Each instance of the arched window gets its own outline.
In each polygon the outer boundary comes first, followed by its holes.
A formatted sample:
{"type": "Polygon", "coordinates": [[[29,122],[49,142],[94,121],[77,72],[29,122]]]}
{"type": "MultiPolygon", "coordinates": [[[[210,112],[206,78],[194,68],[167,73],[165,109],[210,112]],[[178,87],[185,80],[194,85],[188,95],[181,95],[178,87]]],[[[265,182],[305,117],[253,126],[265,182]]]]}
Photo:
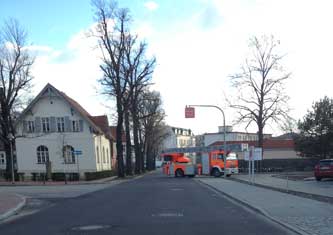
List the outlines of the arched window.
{"type": "Polygon", "coordinates": [[[103,163],[106,163],[105,152],[105,148],[103,146],[103,153],[102,151],[103,157],[102,155],[103,159],[103,163]]]}
{"type": "Polygon", "coordinates": [[[65,164],[75,164],[75,159],[74,148],[72,146],[68,145],[67,145],[63,147],[64,156],[64,160],[65,164]]]}
{"type": "Polygon", "coordinates": [[[40,164],[44,164],[49,161],[49,155],[48,148],[46,146],[42,145],[37,147],[37,163],[40,164]]]}
{"type": "Polygon", "coordinates": [[[96,149],[97,161],[97,163],[101,163],[100,162],[99,149],[97,145],[96,149]]]}
{"type": "Polygon", "coordinates": [[[108,164],[110,161],[108,147],[106,150],[106,160],[108,164]]]}

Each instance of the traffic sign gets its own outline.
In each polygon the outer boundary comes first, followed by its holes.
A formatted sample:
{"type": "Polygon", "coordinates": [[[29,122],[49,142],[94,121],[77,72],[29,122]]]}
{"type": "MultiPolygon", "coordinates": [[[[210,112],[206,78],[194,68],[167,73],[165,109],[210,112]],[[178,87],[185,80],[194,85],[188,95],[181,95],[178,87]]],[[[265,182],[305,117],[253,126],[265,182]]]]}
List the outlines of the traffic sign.
{"type": "Polygon", "coordinates": [[[195,109],[194,107],[190,107],[186,106],[185,109],[185,118],[195,118],[195,109]]]}
{"type": "Polygon", "coordinates": [[[244,152],[244,159],[245,161],[249,161],[256,160],[254,161],[262,160],[262,148],[255,148],[251,149],[250,147],[250,150],[244,152]]]}
{"type": "Polygon", "coordinates": [[[82,151],[80,150],[74,150],[74,154],[77,155],[82,155],[82,151]]]}

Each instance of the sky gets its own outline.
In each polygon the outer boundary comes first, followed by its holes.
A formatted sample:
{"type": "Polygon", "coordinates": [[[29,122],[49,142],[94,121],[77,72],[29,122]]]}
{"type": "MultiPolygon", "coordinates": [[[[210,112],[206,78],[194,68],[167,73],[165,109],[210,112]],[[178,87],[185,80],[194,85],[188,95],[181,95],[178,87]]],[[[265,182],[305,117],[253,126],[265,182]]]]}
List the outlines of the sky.
{"type": "MultiPolygon", "coordinates": [[[[333,20],[332,8],[333,2],[328,0],[292,0],[157,0],[153,1],[139,0],[118,0],[119,6],[128,8],[133,19],[131,29],[148,43],[148,54],[156,57],[157,63],[153,76],[153,88],[161,93],[167,124],[178,127],[189,128],[196,134],[215,132],[223,123],[222,115],[217,110],[209,108],[196,108],[196,119],[184,119],[184,109],[186,105],[217,105],[225,111],[227,125],[232,125],[236,117],[235,110],[229,108],[225,98],[233,97],[235,91],[231,88],[230,75],[237,73],[247,57],[249,50],[248,46],[250,36],[272,35],[280,41],[279,51],[285,55],[281,65],[293,75],[286,83],[285,91],[290,97],[289,105],[292,110],[290,114],[295,120],[301,119],[311,107],[313,103],[326,96],[332,97],[333,80],[332,75],[333,33],[331,24],[333,20]]],[[[99,94],[99,85],[97,79],[101,77],[99,53],[96,42],[86,34],[94,25],[93,10],[89,0],[0,0],[0,26],[7,18],[16,18],[28,32],[31,51],[36,58],[33,70],[34,79],[31,94],[36,95],[46,84],[50,83],[77,101],[92,115],[110,114],[114,113],[114,101],[99,94]]],[[[277,124],[269,124],[264,131],[278,136],[282,131],[277,124]]],[[[245,130],[244,125],[235,125],[233,130],[256,132],[256,126],[251,126],[245,130]]]]}

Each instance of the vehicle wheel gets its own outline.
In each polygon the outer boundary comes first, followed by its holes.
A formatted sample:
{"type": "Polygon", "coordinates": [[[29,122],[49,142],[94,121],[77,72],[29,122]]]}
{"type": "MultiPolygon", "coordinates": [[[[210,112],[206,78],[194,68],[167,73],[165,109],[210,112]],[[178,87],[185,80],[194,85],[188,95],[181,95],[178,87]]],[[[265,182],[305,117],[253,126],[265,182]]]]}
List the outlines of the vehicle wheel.
{"type": "Polygon", "coordinates": [[[221,176],[221,172],[217,169],[215,169],[217,168],[213,169],[212,174],[214,177],[220,177],[221,176]]]}
{"type": "Polygon", "coordinates": [[[175,173],[175,177],[184,177],[184,173],[183,170],[179,169],[177,169],[175,173]]]}
{"type": "Polygon", "coordinates": [[[228,177],[229,177],[232,175],[230,174],[225,175],[228,177]]]}
{"type": "Polygon", "coordinates": [[[321,181],[322,178],[320,177],[315,177],[317,181],[321,181]]]}
{"type": "Polygon", "coordinates": [[[188,175],[188,177],[192,178],[196,176],[194,175],[188,175]]]}

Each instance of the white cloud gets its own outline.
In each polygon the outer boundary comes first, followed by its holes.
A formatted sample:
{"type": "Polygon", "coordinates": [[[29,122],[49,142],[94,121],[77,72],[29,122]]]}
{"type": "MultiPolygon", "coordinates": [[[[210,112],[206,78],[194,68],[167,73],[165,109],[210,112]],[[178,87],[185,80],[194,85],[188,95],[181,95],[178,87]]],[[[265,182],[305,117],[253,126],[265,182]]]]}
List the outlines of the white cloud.
{"type": "MultiPolygon", "coordinates": [[[[230,84],[228,76],[238,71],[239,67],[243,63],[248,50],[248,40],[251,35],[272,34],[281,41],[281,51],[287,53],[284,63],[286,68],[292,72],[292,79],[288,81],[286,91],[291,98],[290,105],[294,110],[291,114],[296,119],[301,118],[310,107],[312,103],[325,95],[332,96],[331,88],[333,83],[330,57],[333,53],[333,34],[330,30],[333,16],[330,12],[333,3],[329,1],[247,1],[237,0],[233,1],[211,0],[203,0],[207,9],[203,8],[198,12],[193,12],[193,17],[179,21],[168,30],[164,28],[158,31],[158,26],[152,27],[153,23],[146,18],[136,26],[136,31],[144,38],[148,38],[149,52],[157,56],[157,64],[154,75],[154,88],[161,92],[166,113],[168,124],[193,129],[195,133],[210,132],[216,131],[218,125],[222,125],[222,115],[215,109],[196,109],[196,119],[184,119],[184,108],[186,104],[211,104],[221,106],[225,111],[227,124],[231,124],[235,117],[235,112],[227,107],[225,96],[232,96],[234,91],[230,88],[230,84]],[[214,17],[207,17],[208,12],[214,12],[214,17]],[[207,23],[211,26],[205,29],[207,23]]],[[[91,114],[100,114],[110,111],[100,104],[102,99],[98,97],[94,88],[97,84],[96,80],[100,77],[98,49],[93,48],[94,43],[82,31],[74,35],[63,50],[58,51],[48,48],[39,48],[44,52],[37,57],[34,72],[38,86],[37,92],[48,82],[50,82],[83,105],[91,114]]],[[[156,10],[158,6],[155,2],[146,2],[145,7],[152,10],[156,10]]],[[[266,132],[279,133],[279,129],[275,125],[266,128],[266,132]]],[[[248,131],[256,131],[256,126],[251,126],[248,131]]],[[[244,131],[243,126],[238,126],[237,130],[244,131]]]]}
{"type": "Polygon", "coordinates": [[[96,43],[93,38],[87,37],[84,30],[72,36],[64,49],[55,53],[55,51],[51,49],[41,55],[37,55],[33,69],[33,74],[35,78],[34,83],[35,84],[34,93],[36,94],[48,83],[50,83],[60,90],[64,92],[78,102],[89,112],[93,115],[105,114],[109,114],[111,111],[103,105],[101,104],[105,97],[100,96],[97,90],[98,84],[97,79],[101,78],[102,74],[99,68],[100,62],[100,54],[98,49],[96,49],[96,43]]]}
{"type": "MultiPolygon", "coordinates": [[[[332,96],[330,89],[333,85],[332,75],[330,63],[330,56],[333,52],[333,33],[329,30],[333,17],[329,11],[333,4],[329,1],[321,1],[319,5],[318,1],[259,1],[255,2],[241,1],[206,1],[207,6],[212,3],[220,13],[220,21],[207,30],[202,29],[201,14],[194,14],[194,18],[190,18],[177,24],[173,34],[164,33],[165,38],[154,45],[159,65],[154,76],[156,87],[160,90],[163,97],[169,124],[191,128],[197,133],[216,131],[218,125],[222,125],[222,117],[218,111],[207,109],[197,109],[197,118],[192,120],[184,118],[184,105],[189,104],[210,104],[219,105],[225,109],[227,122],[229,125],[235,118],[235,110],[227,109],[223,93],[231,97],[234,91],[230,87],[228,76],[237,72],[244,60],[248,50],[247,45],[250,36],[265,34],[272,34],[281,41],[281,51],[287,54],[284,64],[287,69],[292,72],[292,79],[288,81],[286,91],[291,98],[290,105],[293,110],[291,114],[295,119],[300,119],[311,106],[312,102],[326,95],[332,96]]],[[[266,127],[266,132],[277,134],[281,132],[275,124],[266,127]]],[[[248,131],[256,131],[256,126],[251,126],[248,131]]],[[[244,126],[240,126],[235,128],[243,131],[244,126]]]]}
{"type": "Polygon", "coordinates": [[[155,11],[159,6],[156,2],[152,1],[147,1],[149,2],[145,2],[144,6],[146,6],[144,7],[151,11],[155,11]]]}

